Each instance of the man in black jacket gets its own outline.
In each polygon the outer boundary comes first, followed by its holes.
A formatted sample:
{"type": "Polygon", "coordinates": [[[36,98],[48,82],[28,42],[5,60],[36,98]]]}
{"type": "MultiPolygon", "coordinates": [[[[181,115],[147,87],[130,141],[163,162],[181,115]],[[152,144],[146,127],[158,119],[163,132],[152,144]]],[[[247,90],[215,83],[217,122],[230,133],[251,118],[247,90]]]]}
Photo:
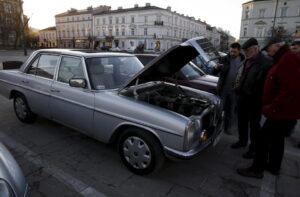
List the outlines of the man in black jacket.
{"type": "Polygon", "coordinates": [[[258,43],[255,38],[251,38],[242,45],[242,48],[246,56],[246,60],[240,68],[237,75],[236,80],[235,89],[237,93],[238,97],[238,121],[239,141],[230,146],[234,149],[247,146],[248,142],[248,131],[250,126],[250,142],[249,150],[242,156],[247,159],[252,159],[254,156],[255,146],[257,134],[261,128],[260,124],[261,116],[262,100],[261,102],[262,95],[263,85],[266,74],[271,64],[271,60],[259,51],[258,43]]]}
{"type": "Polygon", "coordinates": [[[219,63],[213,70],[214,74],[218,74],[219,72],[219,78],[217,88],[217,92],[219,96],[223,99],[225,115],[224,125],[224,129],[225,133],[232,134],[229,130],[232,125],[232,123],[235,118],[236,112],[235,114],[236,104],[236,96],[233,87],[235,80],[236,74],[244,59],[245,59],[244,55],[240,53],[240,51],[241,47],[239,43],[232,43],[230,46],[230,50],[228,55],[222,58],[219,63]]]}

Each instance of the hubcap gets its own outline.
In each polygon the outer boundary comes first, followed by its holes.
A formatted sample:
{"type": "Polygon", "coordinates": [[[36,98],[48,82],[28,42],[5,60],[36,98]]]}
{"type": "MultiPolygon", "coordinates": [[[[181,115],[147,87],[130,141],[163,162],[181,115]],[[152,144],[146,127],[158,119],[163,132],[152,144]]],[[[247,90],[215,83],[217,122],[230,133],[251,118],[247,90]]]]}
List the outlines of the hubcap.
{"type": "Polygon", "coordinates": [[[15,108],[17,116],[22,119],[26,119],[25,118],[27,114],[27,108],[25,103],[24,100],[19,97],[15,99],[15,108]]]}
{"type": "Polygon", "coordinates": [[[143,139],[140,138],[135,136],[131,136],[126,139],[123,144],[123,150],[124,156],[127,162],[132,166],[137,169],[144,169],[148,167],[150,165],[151,161],[151,152],[148,146],[143,139]]]}

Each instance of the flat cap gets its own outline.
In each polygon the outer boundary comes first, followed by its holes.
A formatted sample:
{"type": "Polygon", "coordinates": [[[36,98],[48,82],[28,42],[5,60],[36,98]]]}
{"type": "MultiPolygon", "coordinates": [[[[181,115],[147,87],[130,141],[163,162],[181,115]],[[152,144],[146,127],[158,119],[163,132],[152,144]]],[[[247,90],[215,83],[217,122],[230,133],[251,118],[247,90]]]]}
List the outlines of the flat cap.
{"type": "Polygon", "coordinates": [[[262,49],[262,51],[267,50],[268,47],[273,44],[282,42],[282,39],[279,37],[269,37],[271,38],[267,38],[265,41],[265,45],[262,49]]]}
{"type": "Polygon", "coordinates": [[[252,38],[248,39],[242,46],[242,49],[246,49],[252,46],[258,45],[258,41],[254,38],[252,38]]]}

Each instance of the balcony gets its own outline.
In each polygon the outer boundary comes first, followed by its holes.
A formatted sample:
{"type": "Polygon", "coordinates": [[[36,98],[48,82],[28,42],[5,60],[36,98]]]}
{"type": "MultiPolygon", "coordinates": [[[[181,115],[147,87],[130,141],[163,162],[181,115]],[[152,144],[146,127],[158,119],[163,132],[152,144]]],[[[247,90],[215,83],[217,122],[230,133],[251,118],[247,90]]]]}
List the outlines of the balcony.
{"type": "Polygon", "coordinates": [[[162,21],[154,21],[154,25],[161,26],[165,25],[164,24],[164,22],[162,21]]]}

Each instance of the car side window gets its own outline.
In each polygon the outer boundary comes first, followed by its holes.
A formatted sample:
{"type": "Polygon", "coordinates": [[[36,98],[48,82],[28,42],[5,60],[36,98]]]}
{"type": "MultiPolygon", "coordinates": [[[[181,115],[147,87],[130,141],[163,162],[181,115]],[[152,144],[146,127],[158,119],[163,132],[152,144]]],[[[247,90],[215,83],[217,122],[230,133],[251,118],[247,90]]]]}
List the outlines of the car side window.
{"type": "Polygon", "coordinates": [[[29,74],[35,75],[37,70],[37,66],[38,64],[39,58],[36,58],[36,59],[30,66],[27,72],[29,74]]]}
{"type": "Polygon", "coordinates": [[[81,59],[72,57],[63,57],[61,62],[58,74],[58,78],[57,80],[61,82],[68,83],[71,78],[85,78],[84,75],[83,67],[81,59]]]}
{"type": "Polygon", "coordinates": [[[36,70],[36,75],[39,76],[51,79],[53,79],[54,72],[59,58],[59,56],[53,55],[41,55],[39,59],[38,64],[36,70]]]}

